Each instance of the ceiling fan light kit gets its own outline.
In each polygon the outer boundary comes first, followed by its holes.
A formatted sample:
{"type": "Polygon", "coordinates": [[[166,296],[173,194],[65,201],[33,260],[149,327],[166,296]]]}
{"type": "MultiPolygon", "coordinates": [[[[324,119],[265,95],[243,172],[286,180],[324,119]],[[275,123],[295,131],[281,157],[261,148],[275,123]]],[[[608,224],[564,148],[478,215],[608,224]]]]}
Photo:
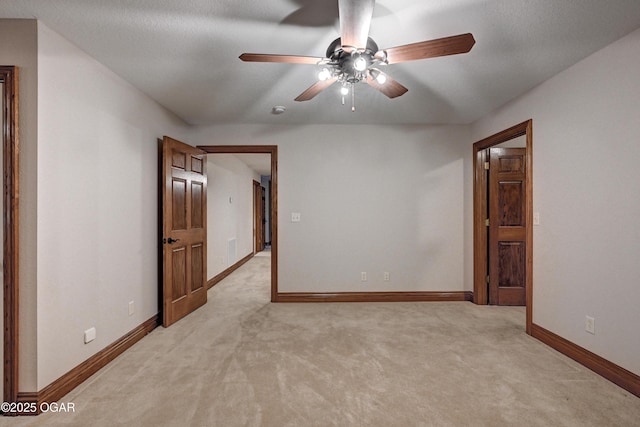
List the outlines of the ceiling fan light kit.
{"type": "Polygon", "coordinates": [[[365,82],[389,98],[397,98],[409,90],[379,69],[390,64],[470,52],[476,41],[470,33],[428,41],[414,43],[380,50],[374,40],[368,36],[375,0],[338,0],[339,9],[341,36],[333,41],[327,49],[325,58],[304,56],[244,53],[239,58],[247,62],[281,62],[299,64],[314,64],[319,66],[318,81],[298,96],[294,101],[307,101],[337,82],[341,83],[342,104],[345,97],[350,91],[352,100],[352,111],[355,111],[355,83],[365,82]]]}

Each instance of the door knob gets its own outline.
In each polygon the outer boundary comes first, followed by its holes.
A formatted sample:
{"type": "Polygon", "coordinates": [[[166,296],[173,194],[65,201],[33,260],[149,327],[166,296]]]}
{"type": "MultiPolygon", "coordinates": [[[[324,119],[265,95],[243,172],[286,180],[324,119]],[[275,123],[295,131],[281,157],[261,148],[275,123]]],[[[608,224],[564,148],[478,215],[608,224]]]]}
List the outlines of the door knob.
{"type": "Polygon", "coordinates": [[[181,239],[174,239],[170,237],[167,239],[163,239],[163,243],[167,243],[171,244],[179,241],[181,239]]]}

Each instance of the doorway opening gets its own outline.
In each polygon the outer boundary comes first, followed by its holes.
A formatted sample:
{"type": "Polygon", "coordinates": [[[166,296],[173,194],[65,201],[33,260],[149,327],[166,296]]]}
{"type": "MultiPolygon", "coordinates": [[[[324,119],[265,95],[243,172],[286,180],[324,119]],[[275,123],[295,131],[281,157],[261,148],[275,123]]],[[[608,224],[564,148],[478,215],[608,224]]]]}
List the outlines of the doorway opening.
{"type": "MultiPolygon", "coordinates": [[[[210,146],[199,146],[196,147],[210,154],[232,154],[236,155],[259,154],[266,154],[270,155],[270,175],[262,174],[262,177],[270,176],[270,184],[267,192],[265,190],[265,220],[269,223],[263,226],[265,231],[263,244],[270,243],[271,255],[271,302],[276,302],[278,295],[277,273],[278,247],[277,218],[277,146],[267,145],[242,145],[232,146],[212,145],[210,146]]],[[[257,246],[253,252],[259,252],[257,246]]],[[[262,196],[262,190],[260,190],[260,199],[262,196]]],[[[254,246],[257,239],[254,236],[254,246]]]]}
{"type": "Polygon", "coordinates": [[[19,307],[18,264],[19,235],[18,226],[18,157],[19,149],[18,126],[18,68],[14,66],[0,66],[0,87],[2,98],[2,150],[3,194],[2,202],[3,218],[3,257],[2,280],[3,284],[2,303],[3,311],[2,315],[3,337],[2,355],[3,363],[3,401],[10,402],[18,402],[18,311],[19,307]]]}
{"type": "MultiPolygon", "coordinates": [[[[518,274],[510,274],[520,269],[511,260],[516,257],[521,259],[522,265],[520,273],[526,308],[526,332],[531,335],[533,282],[532,270],[533,250],[533,214],[532,193],[533,181],[532,120],[528,120],[473,144],[474,196],[474,303],[481,305],[494,304],[497,297],[497,290],[491,296],[491,280],[496,280],[500,269],[505,268],[497,257],[500,249],[495,250],[491,259],[489,247],[493,245],[497,247],[503,241],[502,252],[511,259],[506,263],[510,273],[503,275],[511,280],[518,274]],[[520,194],[522,218],[518,218],[518,224],[508,225],[498,231],[496,222],[498,201],[490,203],[488,199],[491,190],[486,167],[491,165],[490,149],[521,137],[525,140],[524,156],[506,150],[518,150],[514,148],[502,148],[500,152],[494,151],[494,164],[501,154],[508,156],[503,163],[507,168],[507,186],[500,190],[505,200],[520,194]],[[491,216],[494,222],[490,232],[490,212],[492,208],[494,212],[491,216]]],[[[493,283],[493,289],[500,285],[493,283]]],[[[506,298],[512,298],[509,293],[506,298]]]]}

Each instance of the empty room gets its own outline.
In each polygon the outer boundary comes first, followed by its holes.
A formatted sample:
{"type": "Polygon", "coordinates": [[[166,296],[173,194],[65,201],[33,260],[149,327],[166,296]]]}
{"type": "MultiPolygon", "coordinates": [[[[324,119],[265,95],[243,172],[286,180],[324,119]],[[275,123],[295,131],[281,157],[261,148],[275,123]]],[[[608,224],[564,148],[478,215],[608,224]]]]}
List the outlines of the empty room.
{"type": "Polygon", "coordinates": [[[3,186],[2,267],[2,425],[386,426],[559,426],[637,426],[640,422],[640,225],[640,142],[635,127],[640,121],[640,3],[636,0],[448,0],[266,0],[262,1],[164,0],[0,0],[0,72],[3,186]]]}

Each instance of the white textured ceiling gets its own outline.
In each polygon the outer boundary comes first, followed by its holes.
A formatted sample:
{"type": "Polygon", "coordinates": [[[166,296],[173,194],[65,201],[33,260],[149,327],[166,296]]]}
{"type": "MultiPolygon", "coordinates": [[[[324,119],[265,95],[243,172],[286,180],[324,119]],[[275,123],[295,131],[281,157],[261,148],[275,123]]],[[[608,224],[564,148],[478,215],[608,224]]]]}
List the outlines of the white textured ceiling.
{"type": "Polygon", "coordinates": [[[236,157],[245,164],[251,169],[256,172],[262,176],[271,176],[271,154],[259,154],[245,153],[243,154],[235,154],[235,158],[236,157]]]}
{"type": "Polygon", "coordinates": [[[237,57],[244,52],[324,56],[327,47],[339,34],[336,0],[0,0],[0,18],[36,18],[71,41],[189,123],[194,124],[232,123],[341,124],[464,124],[472,122],[599,49],[640,27],[640,0],[377,0],[370,36],[383,48],[470,32],[478,42],[468,54],[390,65],[385,71],[409,89],[409,93],[391,100],[364,84],[357,85],[356,113],[341,104],[336,85],[306,103],[293,102],[295,97],[316,81],[316,66],[304,65],[241,62],[237,57]],[[272,106],[283,105],[288,109],[281,115],[271,115],[272,106]]]}

